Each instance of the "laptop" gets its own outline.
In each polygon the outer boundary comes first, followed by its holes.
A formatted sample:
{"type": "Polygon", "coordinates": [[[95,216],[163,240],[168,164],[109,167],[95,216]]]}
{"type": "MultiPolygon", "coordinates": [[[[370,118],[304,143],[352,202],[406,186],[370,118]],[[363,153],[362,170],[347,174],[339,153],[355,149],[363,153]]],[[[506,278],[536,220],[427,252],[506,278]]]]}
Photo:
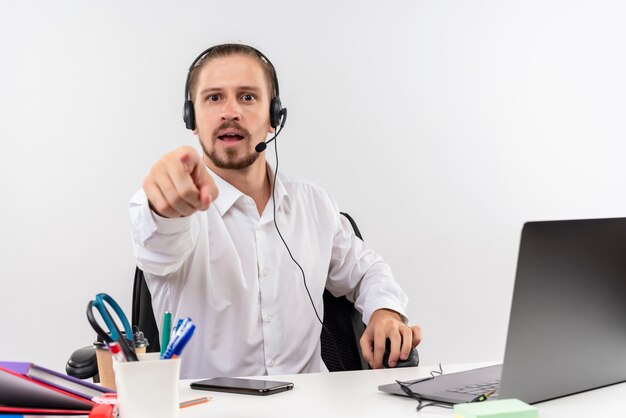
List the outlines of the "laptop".
{"type": "MultiPolygon", "coordinates": [[[[492,398],[517,398],[529,403],[535,403],[626,381],[626,218],[531,222],[523,225],[503,364],[458,373],[446,374],[421,382],[409,385],[412,392],[426,400],[453,403],[468,402],[485,392],[498,390],[492,398]]],[[[381,391],[406,396],[397,383],[378,386],[381,391]]]]}

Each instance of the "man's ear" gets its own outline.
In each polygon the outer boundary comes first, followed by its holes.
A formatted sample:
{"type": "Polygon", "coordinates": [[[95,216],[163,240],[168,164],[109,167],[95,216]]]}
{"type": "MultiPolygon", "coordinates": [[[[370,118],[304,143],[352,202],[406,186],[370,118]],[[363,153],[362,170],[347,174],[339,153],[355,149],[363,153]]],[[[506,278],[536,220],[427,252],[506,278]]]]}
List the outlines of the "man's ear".
{"type": "Polygon", "coordinates": [[[275,132],[275,128],[270,125],[268,129],[268,133],[274,134],[273,133],[275,132]]]}
{"type": "Polygon", "coordinates": [[[192,132],[193,132],[193,134],[197,136],[198,134],[198,127],[196,126],[192,132]]]}

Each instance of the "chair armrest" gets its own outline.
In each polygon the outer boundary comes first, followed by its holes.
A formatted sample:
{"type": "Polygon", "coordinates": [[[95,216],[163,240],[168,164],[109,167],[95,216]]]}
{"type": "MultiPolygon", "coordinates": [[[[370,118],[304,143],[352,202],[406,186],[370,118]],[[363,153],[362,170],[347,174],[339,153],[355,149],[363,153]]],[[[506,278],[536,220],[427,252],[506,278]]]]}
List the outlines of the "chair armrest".
{"type": "Polygon", "coordinates": [[[66,365],[66,371],[68,375],[84,380],[96,376],[98,373],[96,354],[95,348],[91,345],[77,349],[71,355],[66,365]]]}

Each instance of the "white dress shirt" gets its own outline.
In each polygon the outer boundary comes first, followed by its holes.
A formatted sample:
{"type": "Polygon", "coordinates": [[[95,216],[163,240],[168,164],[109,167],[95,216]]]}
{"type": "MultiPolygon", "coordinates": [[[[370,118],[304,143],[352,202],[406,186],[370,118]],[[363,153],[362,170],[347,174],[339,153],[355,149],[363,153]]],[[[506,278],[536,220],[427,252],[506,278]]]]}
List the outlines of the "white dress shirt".
{"type": "MultiPolygon", "coordinates": [[[[271,197],[260,217],[254,201],[209,170],[219,190],[219,196],[206,211],[182,218],[168,219],[159,216],[150,209],[143,189],[137,192],[130,201],[133,245],[138,267],[143,270],[151,293],[155,317],[160,328],[164,311],[172,312],[174,321],[189,315],[197,326],[195,334],[181,356],[181,378],[278,374],[326,371],[321,356],[320,338],[321,328],[304,285],[301,271],[291,259],[273,224],[273,205],[271,197]]],[[[307,285],[318,313],[323,318],[323,292],[325,287],[336,296],[346,295],[363,314],[366,325],[372,313],[379,308],[389,308],[405,316],[407,297],[393,278],[389,266],[374,252],[355,236],[350,224],[340,213],[336,203],[326,191],[310,183],[290,179],[280,173],[276,183],[276,217],[279,228],[293,255],[305,272],[307,285]]]]}

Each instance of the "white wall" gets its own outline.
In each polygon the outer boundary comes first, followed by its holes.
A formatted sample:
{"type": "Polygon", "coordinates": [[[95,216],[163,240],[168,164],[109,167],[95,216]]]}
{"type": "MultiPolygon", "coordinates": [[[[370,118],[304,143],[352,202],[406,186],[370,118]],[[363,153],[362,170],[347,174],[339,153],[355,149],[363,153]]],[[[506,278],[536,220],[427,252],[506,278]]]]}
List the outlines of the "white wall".
{"type": "Polygon", "coordinates": [[[423,326],[422,364],[501,359],[503,354],[520,230],[524,220],[618,216],[626,215],[624,144],[626,133],[626,6],[620,1],[533,0],[529,1],[400,0],[390,1],[136,1],[1,1],[0,7],[0,359],[30,360],[61,370],[70,352],[94,339],[84,313],[88,299],[104,290],[120,301],[129,313],[134,264],[130,244],[127,202],[156,158],[182,144],[197,144],[180,119],[187,66],[202,49],[218,42],[237,41],[252,44],[266,53],[278,68],[283,104],[289,108],[289,121],[279,141],[282,170],[325,186],[358,221],[368,242],[388,260],[410,297],[409,317],[423,326]]]}

